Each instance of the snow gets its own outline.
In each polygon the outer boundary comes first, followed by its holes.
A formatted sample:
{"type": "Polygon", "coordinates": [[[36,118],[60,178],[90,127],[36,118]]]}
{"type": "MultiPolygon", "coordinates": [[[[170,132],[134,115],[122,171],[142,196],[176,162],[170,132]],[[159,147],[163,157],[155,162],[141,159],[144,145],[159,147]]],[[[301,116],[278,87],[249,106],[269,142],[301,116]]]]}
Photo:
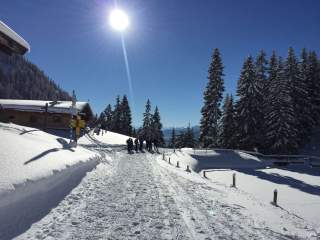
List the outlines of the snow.
{"type": "Polygon", "coordinates": [[[83,181],[44,218],[32,225],[30,229],[17,237],[16,239],[145,239],[285,239],[317,239],[317,234],[312,227],[299,218],[270,204],[264,204],[237,190],[205,179],[194,173],[188,173],[181,168],[177,168],[162,160],[162,156],[148,153],[127,154],[123,151],[110,151],[107,146],[101,146],[96,150],[108,156],[107,161],[102,160],[98,167],[87,175],[83,181]]]}
{"type": "MultiPolygon", "coordinates": [[[[318,215],[319,177],[318,170],[306,170],[301,167],[295,170],[287,168],[270,168],[268,163],[251,154],[232,150],[196,151],[192,149],[170,150],[164,149],[165,162],[162,154],[139,153],[127,154],[123,145],[129,137],[111,132],[102,132],[98,135],[91,132],[79,140],[81,151],[99,154],[99,164],[91,172],[87,171],[97,163],[90,161],[75,165],[77,169],[70,167],[63,171],[56,172],[53,177],[38,181],[27,182],[14,191],[24,200],[18,205],[10,204],[0,210],[0,239],[92,239],[218,239],[319,239],[320,231],[318,215]],[[279,192],[279,207],[270,204],[275,185],[279,192]],[[237,172],[237,188],[230,187],[233,172],[237,172]],[[206,173],[208,178],[202,177],[202,171],[210,167],[211,171],[206,173]],[[187,164],[192,168],[191,172],[186,171],[187,164]],[[181,167],[175,167],[178,160],[181,167]],[[314,211],[310,213],[312,206],[314,211]],[[171,165],[168,161],[170,156],[171,165]]],[[[11,124],[0,127],[1,131],[19,135],[22,127],[11,124]]],[[[30,134],[28,142],[33,137],[40,138],[44,133],[27,129],[20,137],[30,134]]],[[[50,137],[46,136],[47,142],[50,137]]]]}
{"type": "Polygon", "coordinates": [[[12,39],[21,45],[29,51],[30,51],[30,45],[20,36],[8,26],[4,23],[1,20],[0,22],[0,31],[11,38],[12,39]]]}
{"type": "MultiPolygon", "coordinates": [[[[4,109],[14,109],[24,111],[38,111],[43,112],[45,107],[47,103],[48,105],[48,112],[59,113],[70,113],[70,108],[72,105],[72,101],[59,101],[55,104],[51,106],[52,101],[32,100],[28,100],[8,99],[0,99],[0,107],[4,109]]],[[[82,111],[84,107],[88,104],[87,102],[83,102],[77,101],[75,107],[73,108],[79,112],[82,111]]]]}
{"type": "Polygon", "coordinates": [[[242,152],[231,150],[223,150],[225,149],[217,150],[194,150],[190,148],[182,148],[181,151],[177,150],[170,157],[177,161],[181,160],[183,164],[188,165],[195,171],[198,172],[203,169],[218,168],[236,168],[259,167],[263,167],[270,163],[261,161],[258,157],[242,152]]]}
{"type": "Polygon", "coordinates": [[[81,161],[85,161],[96,156],[96,153],[80,147],[72,149],[67,147],[68,139],[61,138],[44,132],[38,129],[11,124],[0,123],[0,133],[2,141],[0,147],[0,166],[0,195],[6,191],[14,188],[14,185],[22,184],[29,180],[37,180],[51,175],[53,171],[59,171],[77,163],[81,161]]]}
{"type": "MultiPolygon", "coordinates": [[[[282,210],[299,217],[319,231],[320,231],[320,169],[311,167],[304,164],[300,165],[296,164],[283,168],[276,168],[270,164],[270,161],[264,161],[255,156],[246,153],[230,150],[217,150],[213,151],[197,150],[195,152],[191,149],[183,149],[180,151],[172,152],[165,154],[170,158],[173,165],[179,160],[182,170],[188,165],[202,176],[205,169],[206,171],[206,177],[212,182],[228,188],[232,183],[232,175],[236,172],[236,179],[237,191],[265,205],[269,205],[273,198],[273,190],[278,189],[278,204],[282,210]]],[[[251,208],[247,200],[240,203],[251,208]]]]}
{"type": "Polygon", "coordinates": [[[31,220],[45,213],[51,206],[56,204],[65,195],[79,182],[86,172],[92,170],[98,162],[99,154],[81,147],[70,149],[67,145],[68,140],[49,134],[37,129],[12,124],[0,123],[0,134],[1,138],[0,153],[0,239],[5,239],[20,228],[25,229],[31,220]],[[16,230],[11,227],[4,224],[9,221],[12,225],[22,217],[19,214],[26,216],[24,222],[20,223],[16,230]],[[38,206],[44,205],[44,207],[30,213],[26,213],[33,207],[38,206]],[[1,237],[2,232],[6,229],[6,233],[1,237]]]}
{"type": "Polygon", "coordinates": [[[278,205],[290,212],[299,216],[305,220],[305,221],[317,226],[320,230],[320,174],[318,176],[314,176],[292,172],[289,170],[284,169],[270,168],[271,169],[255,170],[248,169],[244,170],[232,171],[228,170],[222,171],[212,171],[206,173],[207,177],[221,183],[228,185],[232,183],[232,174],[236,172],[237,184],[237,188],[244,192],[249,193],[256,198],[265,203],[271,202],[273,198],[273,192],[276,188],[278,192],[278,205]]]}
{"type": "Polygon", "coordinates": [[[100,133],[98,134],[93,131],[90,132],[89,135],[86,135],[80,138],[78,142],[79,142],[79,144],[87,145],[94,144],[104,144],[112,146],[117,146],[126,145],[126,142],[129,137],[128,136],[116,133],[110,131],[100,130],[100,133]]]}

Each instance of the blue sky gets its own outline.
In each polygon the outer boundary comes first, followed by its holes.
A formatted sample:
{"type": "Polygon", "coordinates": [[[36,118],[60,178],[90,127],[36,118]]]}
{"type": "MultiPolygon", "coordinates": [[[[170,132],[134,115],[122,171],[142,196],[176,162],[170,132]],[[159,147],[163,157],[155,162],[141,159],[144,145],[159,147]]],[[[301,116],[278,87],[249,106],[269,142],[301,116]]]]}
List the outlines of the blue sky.
{"type": "MultiPolygon", "coordinates": [[[[158,105],[164,126],[184,126],[190,122],[194,125],[199,123],[203,91],[207,81],[207,71],[213,48],[220,48],[225,68],[225,82],[226,92],[234,93],[239,74],[244,58],[250,54],[255,56],[262,47],[269,55],[274,48],[280,55],[285,56],[289,46],[293,46],[298,51],[304,47],[319,52],[320,40],[320,0],[244,0],[240,1],[232,0],[182,0],[178,1],[170,0],[118,0],[118,5],[130,14],[131,26],[125,34],[125,38],[132,78],[134,95],[133,115],[134,125],[140,125],[146,99],[150,98],[153,105],[158,105]]],[[[57,83],[64,89],[70,92],[75,89],[79,100],[90,101],[95,112],[99,113],[108,103],[114,104],[115,95],[129,94],[128,85],[121,45],[120,35],[109,27],[107,20],[108,14],[114,5],[113,1],[103,0],[27,0],[1,0],[0,18],[24,37],[31,45],[32,51],[25,56],[36,64],[57,83]]]]}

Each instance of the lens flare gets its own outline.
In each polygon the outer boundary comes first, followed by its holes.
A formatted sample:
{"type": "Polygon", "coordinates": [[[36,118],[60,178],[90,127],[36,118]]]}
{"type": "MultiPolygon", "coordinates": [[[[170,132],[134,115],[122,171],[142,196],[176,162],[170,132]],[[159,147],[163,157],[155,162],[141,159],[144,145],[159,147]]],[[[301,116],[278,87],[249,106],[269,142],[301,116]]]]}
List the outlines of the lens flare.
{"type": "Polygon", "coordinates": [[[123,11],[119,9],[113,9],[109,16],[109,22],[111,26],[114,30],[122,32],[122,31],[126,30],[129,25],[129,19],[126,13],[123,11]]]}

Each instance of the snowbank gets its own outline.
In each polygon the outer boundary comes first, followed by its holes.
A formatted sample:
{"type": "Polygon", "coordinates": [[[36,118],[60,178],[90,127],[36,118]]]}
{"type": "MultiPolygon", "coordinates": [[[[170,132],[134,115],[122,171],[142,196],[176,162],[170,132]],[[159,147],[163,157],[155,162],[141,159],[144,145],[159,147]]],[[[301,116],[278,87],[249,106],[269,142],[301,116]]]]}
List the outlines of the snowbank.
{"type": "MultiPolygon", "coordinates": [[[[230,150],[214,150],[207,151],[203,150],[194,152],[192,149],[181,149],[181,151],[167,153],[166,159],[170,158],[173,167],[178,160],[183,171],[187,165],[201,176],[203,175],[203,170],[206,170],[206,177],[213,183],[229,188],[232,183],[232,175],[236,172],[236,183],[237,187],[236,191],[250,199],[254,199],[264,205],[271,205],[270,203],[273,199],[273,190],[278,189],[278,201],[281,211],[287,212],[302,219],[307,223],[311,224],[320,232],[320,169],[311,167],[305,164],[297,165],[290,165],[286,167],[278,168],[268,166],[271,161],[264,161],[255,156],[242,152],[230,150]]],[[[234,196],[238,199],[238,204],[252,208],[256,208],[255,210],[259,211],[259,204],[251,207],[249,202],[238,195],[234,196]]],[[[171,167],[171,171],[180,171],[177,168],[171,167]]],[[[166,163],[166,167],[171,166],[166,163]]]]}
{"type": "MultiPolygon", "coordinates": [[[[298,216],[284,208],[280,207],[276,207],[270,203],[270,197],[269,195],[265,202],[251,194],[246,192],[241,189],[230,187],[233,171],[228,171],[228,178],[225,183],[218,182],[216,179],[216,175],[205,178],[201,175],[194,172],[190,173],[186,172],[184,167],[176,168],[176,161],[171,161],[171,165],[168,164],[168,155],[165,162],[160,155],[157,159],[160,166],[171,172],[177,176],[182,177],[193,182],[193,184],[198,184],[203,187],[197,188],[198,194],[204,194],[204,189],[211,189],[205,194],[208,194],[207,199],[215,199],[212,203],[215,201],[222,203],[221,207],[232,206],[237,210],[231,213],[230,218],[233,219],[237,218],[237,211],[241,211],[245,215],[249,217],[245,219],[255,219],[250,223],[255,225],[257,229],[261,229],[257,224],[258,222],[263,223],[264,227],[274,233],[280,233],[288,236],[288,239],[318,239],[317,237],[320,230],[319,225],[315,224],[308,219],[304,219],[298,216]]],[[[246,231],[246,225],[243,225],[241,229],[242,233],[246,231]]],[[[218,173],[222,172],[223,170],[219,168],[218,173]]],[[[213,216],[216,211],[213,209],[213,216]]],[[[248,235],[247,239],[251,239],[248,235]]],[[[182,194],[180,198],[184,197],[182,194]]],[[[207,177],[209,174],[207,171],[207,177]]]]}
{"type": "Polygon", "coordinates": [[[190,148],[182,148],[181,151],[177,150],[170,156],[173,159],[191,167],[194,171],[199,172],[204,169],[221,168],[219,169],[230,168],[264,168],[268,163],[264,161],[261,161],[258,157],[245,153],[232,150],[223,150],[225,149],[217,150],[194,150],[190,148]]]}
{"type": "Polygon", "coordinates": [[[207,172],[206,174],[208,178],[220,183],[228,185],[232,183],[232,174],[236,172],[237,184],[237,188],[244,192],[248,193],[265,203],[271,202],[273,197],[273,192],[276,188],[278,191],[278,205],[290,212],[296,214],[312,224],[316,224],[320,230],[320,173],[316,176],[303,173],[294,172],[294,169],[286,169],[270,168],[268,169],[257,170],[249,169],[243,169],[235,171],[226,170],[224,171],[215,171],[207,172]]]}
{"type": "Polygon", "coordinates": [[[68,167],[83,161],[87,161],[97,155],[93,152],[81,147],[71,149],[67,147],[68,140],[44,132],[38,129],[11,124],[0,123],[0,134],[1,138],[0,151],[0,196],[9,191],[14,190],[16,185],[22,184],[29,180],[33,181],[50,176],[55,172],[60,171],[68,167]]]}
{"type": "Polygon", "coordinates": [[[86,173],[94,168],[98,162],[98,156],[93,152],[81,147],[74,149],[67,148],[67,139],[61,138],[44,132],[38,129],[11,124],[0,123],[0,134],[1,138],[0,151],[0,239],[9,239],[17,233],[15,231],[26,230],[31,223],[40,218],[55,205],[76,185],[86,173]]]}
{"type": "Polygon", "coordinates": [[[85,135],[79,139],[79,144],[89,145],[91,144],[100,143],[113,146],[122,145],[126,145],[126,142],[129,137],[125,135],[120,134],[109,131],[101,130],[99,135],[95,133],[92,130],[89,134],[85,135]]]}

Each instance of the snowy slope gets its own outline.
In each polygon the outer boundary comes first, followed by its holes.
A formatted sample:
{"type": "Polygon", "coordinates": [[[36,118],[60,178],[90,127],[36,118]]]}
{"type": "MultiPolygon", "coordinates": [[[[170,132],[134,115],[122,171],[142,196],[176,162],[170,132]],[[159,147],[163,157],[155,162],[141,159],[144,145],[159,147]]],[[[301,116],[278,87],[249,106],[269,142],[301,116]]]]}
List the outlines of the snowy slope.
{"type": "Polygon", "coordinates": [[[89,136],[87,135],[85,135],[79,139],[79,143],[82,144],[86,145],[94,143],[92,142],[94,141],[99,141],[96,143],[100,143],[110,145],[126,145],[126,142],[129,137],[125,135],[120,134],[109,131],[101,130],[99,135],[95,133],[92,130],[89,134],[89,136]]]}
{"type": "Polygon", "coordinates": [[[81,161],[87,161],[97,155],[90,151],[80,147],[73,149],[67,147],[68,140],[43,132],[37,129],[11,124],[0,123],[0,134],[1,138],[0,151],[0,194],[1,194],[8,190],[14,189],[14,185],[22,184],[29,180],[37,180],[52,175],[54,171],[61,171],[67,167],[78,163],[81,161]]]}
{"type": "Polygon", "coordinates": [[[60,138],[37,129],[11,124],[0,123],[0,134],[1,138],[0,149],[0,239],[6,239],[17,230],[26,228],[33,222],[41,217],[55,205],[75,186],[76,186],[86,173],[94,168],[98,162],[99,155],[89,150],[79,147],[75,149],[71,149],[67,147],[67,139],[60,138]],[[17,224],[18,228],[11,228],[13,224],[17,224]]]}
{"type": "Polygon", "coordinates": [[[193,149],[189,148],[184,148],[180,150],[182,151],[176,150],[174,154],[172,154],[172,149],[169,154],[172,159],[176,161],[180,160],[182,164],[189,165],[194,171],[198,172],[204,169],[219,168],[247,168],[249,167],[254,168],[265,167],[268,163],[261,160],[255,156],[245,153],[232,150],[223,150],[225,149],[217,150],[198,150],[194,151],[193,149]]]}
{"type": "Polygon", "coordinates": [[[269,161],[264,161],[247,153],[229,150],[201,151],[197,150],[195,153],[192,149],[183,149],[174,153],[169,152],[166,155],[167,160],[170,157],[172,165],[174,166],[178,160],[182,169],[188,165],[202,176],[205,169],[206,175],[209,180],[217,184],[228,187],[232,184],[232,174],[236,173],[237,190],[266,205],[270,204],[273,198],[273,190],[278,189],[278,204],[282,209],[302,218],[305,222],[315,226],[316,229],[320,230],[320,168],[312,168],[303,164],[300,165],[296,164],[281,168],[277,168],[271,165],[269,161]]]}

